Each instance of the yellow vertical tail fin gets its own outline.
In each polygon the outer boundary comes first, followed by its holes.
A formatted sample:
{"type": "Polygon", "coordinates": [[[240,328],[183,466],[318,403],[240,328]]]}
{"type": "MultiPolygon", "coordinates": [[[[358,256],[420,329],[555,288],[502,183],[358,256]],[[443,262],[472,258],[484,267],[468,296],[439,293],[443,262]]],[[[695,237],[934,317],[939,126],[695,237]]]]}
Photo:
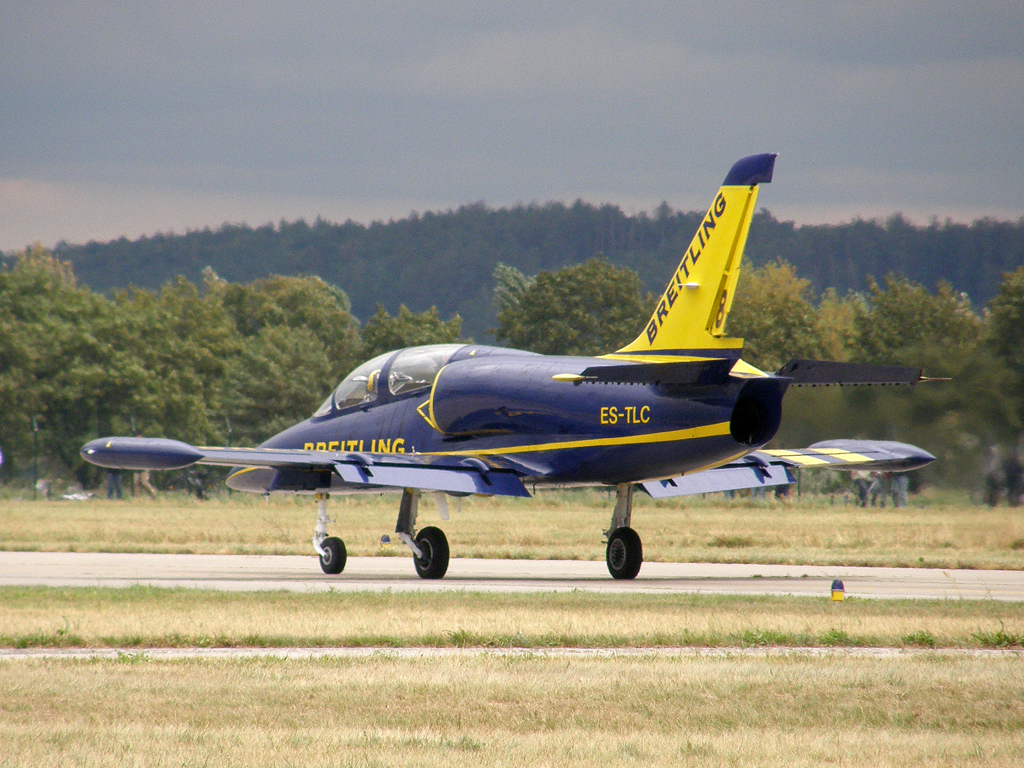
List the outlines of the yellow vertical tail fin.
{"type": "Polygon", "coordinates": [[[742,256],[757,198],[759,184],[771,182],[776,154],[760,154],[747,157],[734,164],[723,183],[643,331],[633,342],[619,350],[617,354],[703,354],[739,356],[743,340],[724,336],[725,322],[732,304],[742,256]]]}

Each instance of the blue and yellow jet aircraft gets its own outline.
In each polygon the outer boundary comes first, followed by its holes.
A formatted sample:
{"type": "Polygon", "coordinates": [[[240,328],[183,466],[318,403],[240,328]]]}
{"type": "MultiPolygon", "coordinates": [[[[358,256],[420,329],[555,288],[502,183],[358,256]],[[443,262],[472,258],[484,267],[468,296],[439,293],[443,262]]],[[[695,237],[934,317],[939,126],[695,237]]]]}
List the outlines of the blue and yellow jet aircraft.
{"type": "Polygon", "coordinates": [[[548,356],[485,345],[445,344],[407,348],[375,357],[352,371],[311,417],[254,448],[195,447],[169,439],[114,437],[91,441],[80,451],[87,461],[108,468],[161,470],[200,464],[233,467],[227,485],[241,491],[316,495],[318,518],[312,543],[325,574],[341,573],[347,555],[342,539],[328,536],[326,505],[329,493],[401,492],[396,533],[413,553],[416,573],[429,580],[445,576],[450,552],[445,534],[435,526],[417,529],[418,502],[423,492],[436,493],[442,520],[448,520],[447,498],[473,494],[523,496],[547,487],[615,486],[618,495],[606,535],[606,563],[613,578],[632,579],[639,573],[643,557],[641,539],[631,526],[632,497],[637,488],[656,498],[792,483],[792,468],[813,466],[906,472],[934,460],[927,452],[903,443],[847,440],[823,441],[803,450],[764,450],[779,428],[783,396],[790,386],[844,384],[913,384],[923,379],[919,369],[794,360],[775,374],[762,371],[741,360],[742,341],[724,334],[759,187],[772,180],[775,154],[744,157],[731,168],[650,318],[633,343],[598,358],[548,356]]]}

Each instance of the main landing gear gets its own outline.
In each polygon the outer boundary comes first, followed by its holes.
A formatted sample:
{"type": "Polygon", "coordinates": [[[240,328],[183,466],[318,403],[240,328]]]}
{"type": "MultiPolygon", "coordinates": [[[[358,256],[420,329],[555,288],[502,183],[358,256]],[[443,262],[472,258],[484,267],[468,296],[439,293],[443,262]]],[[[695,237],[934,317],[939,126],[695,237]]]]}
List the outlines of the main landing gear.
{"type": "Polygon", "coordinates": [[[639,573],[643,560],[641,538],[630,526],[632,502],[634,487],[630,484],[619,484],[617,488],[616,504],[612,516],[610,528],[604,533],[607,539],[606,561],[609,572],[616,580],[627,580],[635,578],[639,573]]]}
{"type": "MultiPolygon", "coordinates": [[[[421,491],[414,489],[404,489],[396,525],[396,533],[413,554],[416,573],[423,579],[442,579],[448,568],[450,552],[448,541],[443,531],[436,527],[430,526],[416,532],[415,528],[421,491]]],[[[607,540],[606,561],[610,575],[617,580],[633,579],[638,575],[643,561],[641,537],[630,527],[634,487],[630,484],[619,484],[617,488],[616,502],[609,529],[604,532],[607,540]]],[[[313,538],[313,545],[319,556],[322,570],[328,574],[340,574],[343,570],[348,559],[344,543],[340,538],[327,536],[327,525],[331,522],[326,513],[327,493],[317,493],[316,497],[318,510],[317,524],[313,538]]],[[[448,520],[447,505],[441,496],[439,503],[442,519],[448,520]]]]}
{"type": "Polygon", "coordinates": [[[319,555],[320,564],[324,574],[338,574],[343,571],[347,560],[347,554],[344,542],[340,538],[327,536],[327,524],[332,522],[325,512],[329,493],[317,493],[315,497],[317,502],[318,514],[317,524],[312,541],[314,548],[319,555]]]}
{"type": "Polygon", "coordinates": [[[420,491],[415,489],[404,489],[396,525],[396,533],[409,548],[413,554],[416,572],[422,579],[441,579],[447,571],[450,551],[447,539],[443,531],[433,526],[425,528],[414,534],[420,496],[420,491]]]}
{"type": "MultiPolygon", "coordinates": [[[[440,579],[445,575],[449,562],[449,544],[443,531],[435,527],[427,527],[415,533],[420,490],[404,489],[396,525],[396,533],[412,552],[417,575],[425,579],[440,579]]],[[[328,493],[316,493],[318,514],[317,523],[312,543],[319,556],[321,568],[325,574],[338,574],[343,571],[347,558],[344,542],[338,537],[328,537],[327,526],[331,521],[326,512],[328,493]]],[[[442,518],[447,520],[447,506],[442,507],[442,518]]]]}

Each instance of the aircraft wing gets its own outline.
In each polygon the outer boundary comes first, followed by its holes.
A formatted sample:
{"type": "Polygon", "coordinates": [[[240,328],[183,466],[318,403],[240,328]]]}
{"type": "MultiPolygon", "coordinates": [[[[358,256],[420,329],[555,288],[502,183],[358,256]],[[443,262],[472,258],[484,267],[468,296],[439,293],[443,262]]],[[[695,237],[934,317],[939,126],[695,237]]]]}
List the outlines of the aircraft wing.
{"type": "MultiPolygon", "coordinates": [[[[92,441],[81,448],[83,459],[101,467],[130,470],[164,470],[179,469],[196,464],[257,469],[264,468],[273,469],[295,481],[301,475],[308,475],[316,486],[316,473],[333,473],[352,488],[412,488],[461,494],[478,494],[528,497],[530,495],[516,473],[471,457],[447,457],[413,454],[390,454],[248,448],[195,447],[180,441],[158,438],[110,437],[92,441]]],[[[330,487],[329,475],[325,484],[330,487]]]]}
{"type": "Polygon", "coordinates": [[[816,443],[808,448],[796,450],[778,449],[762,449],[723,466],[670,479],[644,482],[639,484],[651,497],[660,498],[790,484],[796,481],[791,469],[823,467],[840,470],[908,471],[921,467],[935,459],[932,455],[913,445],[891,441],[873,441],[840,439],[816,443]]]}

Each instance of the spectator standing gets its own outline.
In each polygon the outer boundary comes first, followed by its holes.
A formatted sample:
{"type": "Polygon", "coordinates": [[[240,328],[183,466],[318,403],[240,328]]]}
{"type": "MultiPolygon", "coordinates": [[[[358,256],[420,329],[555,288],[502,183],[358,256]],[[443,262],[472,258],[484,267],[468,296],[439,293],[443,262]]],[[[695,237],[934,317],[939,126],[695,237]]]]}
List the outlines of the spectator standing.
{"type": "Polygon", "coordinates": [[[1015,508],[1020,505],[1021,498],[1024,493],[1024,468],[1021,461],[1019,448],[1014,448],[1009,453],[1003,465],[1003,477],[1005,484],[1008,505],[1015,508]]]}
{"type": "Polygon", "coordinates": [[[152,498],[156,498],[157,494],[155,489],[150,482],[150,470],[135,472],[133,478],[133,496],[141,496],[143,488],[152,498]]]}
{"type": "Polygon", "coordinates": [[[122,499],[123,493],[121,475],[119,471],[111,469],[107,472],[106,482],[107,498],[113,500],[115,493],[118,499],[122,499]]]}
{"type": "Polygon", "coordinates": [[[877,506],[884,508],[886,503],[887,485],[884,475],[880,472],[875,471],[871,473],[871,480],[868,492],[870,496],[870,503],[872,507],[877,506]]]}
{"type": "Polygon", "coordinates": [[[892,481],[892,492],[893,506],[897,508],[908,507],[908,501],[907,496],[908,492],[909,480],[905,472],[896,473],[892,481]]]}
{"type": "Polygon", "coordinates": [[[991,446],[989,450],[989,455],[984,472],[984,483],[985,487],[984,496],[985,503],[991,507],[995,507],[998,503],[1003,483],[1002,463],[998,446],[991,446]]]}

